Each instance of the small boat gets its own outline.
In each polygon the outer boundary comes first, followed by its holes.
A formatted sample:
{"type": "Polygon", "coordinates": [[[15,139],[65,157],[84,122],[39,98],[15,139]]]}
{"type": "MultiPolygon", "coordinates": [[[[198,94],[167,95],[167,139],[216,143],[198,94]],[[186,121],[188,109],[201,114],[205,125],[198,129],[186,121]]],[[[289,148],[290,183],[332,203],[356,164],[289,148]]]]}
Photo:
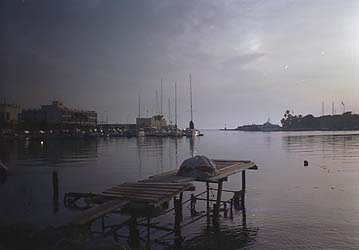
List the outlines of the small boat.
{"type": "Polygon", "coordinates": [[[185,133],[186,137],[193,137],[200,136],[200,132],[197,130],[193,128],[194,129],[188,128],[185,130],[185,133]]]}
{"type": "Polygon", "coordinates": [[[140,129],[138,132],[137,136],[140,137],[145,137],[145,134],[144,130],[140,129]]]}
{"type": "Polygon", "coordinates": [[[181,137],[183,136],[183,132],[181,130],[177,129],[173,130],[172,130],[169,132],[169,136],[172,137],[181,137]]]}
{"type": "Polygon", "coordinates": [[[193,119],[193,108],[192,101],[192,87],[191,78],[191,74],[189,75],[190,79],[190,105],[191,115],[191,119],[189,123],[189,128],[186,129],[185,132],[186,137],[193,137],[200,136],[201,132],[200,134],[199,130],[195,129],[193,119]]]}

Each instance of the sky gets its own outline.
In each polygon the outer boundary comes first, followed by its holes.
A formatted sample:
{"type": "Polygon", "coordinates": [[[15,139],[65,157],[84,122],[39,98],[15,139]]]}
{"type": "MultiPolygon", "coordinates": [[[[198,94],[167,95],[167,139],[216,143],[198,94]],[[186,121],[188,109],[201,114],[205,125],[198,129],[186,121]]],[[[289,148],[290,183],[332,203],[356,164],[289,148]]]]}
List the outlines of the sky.
{"type": "Polygon", "coordinates": [[[109,122],[118,123],[134,122],[139,112],[139,95],[141,99],[141,117],[150,116],[160,111],[161,78],[163,82],[162,109],[165,116],[174,120],[174,82],[177,81],[178,104],[177,113],[179,127],[187,127],[190,118],[189,73],[192,77],[194,122],[197,128],[208,128],[235,127],[239,125],[265,122],[269,118],[274,123],[279,123],[285,110],[289,109],[296,114],[307,114],[322,115],[322,101],[327,115],[332,113],[332,101],[338,114],[343,111],[342,100],[347,109],[359,114],[359,0],[237,0],[195,0],[191,1],[175,0],[21,0],[0,0],[0,97],[8,102],[21,104],[23,108],[37,108],[54,100],[62,100],[67,107],[98,111],[99,121],[107,118],[109,122]]]}

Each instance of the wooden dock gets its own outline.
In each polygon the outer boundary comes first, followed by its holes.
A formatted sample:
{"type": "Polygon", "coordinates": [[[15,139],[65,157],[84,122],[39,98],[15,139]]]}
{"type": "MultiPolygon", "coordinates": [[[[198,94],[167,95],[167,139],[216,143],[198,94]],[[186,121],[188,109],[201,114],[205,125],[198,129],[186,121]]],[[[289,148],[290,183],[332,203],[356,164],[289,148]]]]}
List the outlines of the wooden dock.
{"type": "Polygon", "coordinates": [[[101,218],[102,222],[102,232],[106,232],[106,227],[104,221],[105,216],[111,213],[126,213],[130,215],[132,219],[132,228],[137,226],[137,218],[142,217],[148,219],[147,228],[157,228],[150,224],[150,218],[158,216],[172,210],[175,210],[175,228],[172,232],[177,232],[180,226],[182,219],[182,207],[184,203],[190,202],[191,216],[197,216],[195,205],[197,200],[203,200],[207,202],[206,211],[208,223],[211,215],[215,224],[218,220],[220,211],[229,209],[232,217],[233,215],[233,208],[240,208],[244,209],[245,197],[245,189],[246,183],[245,170],[250,169],[257,169],[256,164],[250,161],[241,161],[213,160],[219,173],[202,181],[206,184],[206,191],[198,195],[191,195],[191,199],[187,201],[183,201],[183,192],[196,190],[193,184],[195,179],[191,177],[176,176],[177,170],[171,171],[150,177],[136,182],[124,183],[108,189],[100,193],[66,193],[64,198],[65,206],[73,208],[88,208],[72,221],[72,225],[86,225],[90,227],[93,222],[101,218]],[[242,172],[242,189],[235,191],[223,190],[223,182],[228,180],[228,176],[242,172]],[[233,192],[233,198],[226,201],[222,200],[222,191],[233,192]],[[217,195],[215,200],[210,200],[210,191],[216,191],[217,195]],[[169,202],[173,199],[174,204],[173,208],[169,210],[169,202]],[[210,187],[210,184],[218,185],[216,189],[210,187]],[[213,208],[210,207],[210,201],[214,201],[213,208]],[[206,194],[206,198],[199,197],[206,194]]]}
{"type": "MultiPolygon", "coordinates": [[[[218,160],[212,160],[216,165],[218,171],[218,175],[207,179],[204,182],[216,183],[227,180],[229,176],[243,171],[247,169],[259,169],[254,162],[248,161],[240,161],[218,160]]],[[[139,181],[142,182],[167,182],[182,183],[191,182],[195,181],[195,178],[178,176],[176,174],[178,169],[171,171],[150,177],[150,178],[139,181]]]]}

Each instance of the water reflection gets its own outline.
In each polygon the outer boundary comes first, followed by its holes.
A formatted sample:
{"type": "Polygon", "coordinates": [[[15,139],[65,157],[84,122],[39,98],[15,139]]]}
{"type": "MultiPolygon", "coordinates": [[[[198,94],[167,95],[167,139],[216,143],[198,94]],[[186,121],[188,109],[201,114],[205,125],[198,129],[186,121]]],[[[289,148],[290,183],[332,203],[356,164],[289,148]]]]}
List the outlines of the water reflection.
{"type": "Polygon", "coordinates": [[[97,158],[98,150],[97,140],[54,140],[52,141],[46,141],[42,143],[39,141],[32,141],[16,142],[8,144],[4,144],[0,145],[0,159],[3,159],[10,167],[21,166],[48,166],[52,167],[58,165],[64,166],[64,164],[69,165],[81,161],[97,158]]]}
{"type": "MultiPolygon", "coordinates": [[[[91,140],[44,141],[43,145],[39,142],[0,143],[0,158],[14,175],[8,177],[5,183],[0,186],[0,225],[10,225],[21,223],[28,223],[42,228],[71,220],[74,213],[62,208],[62,200],[64,192],[97,192],[126,181],[134,181],[156,174],[175,169],[185,159],[197,153],[216,158],[254,160],[261,168],[256,172],[248,172],[247,221],[225,219],[221,221],[219,228],[207,227],[206,220],[200,220],[182,231],[186,238],[181,243],[183,249],[209,249],[220,248],[237,249],[241,248],[272,249],[284,248],[293,249],[305,248],[328,249],[358,249],[358,189],[359,135],[344,133],[281,132],[275,133],[237,133],[208,131],[202,138],[122,138],[91,140]],[[303,168],[303,160],[309,160],[309,167],[303,168]]],[[[240,181],[240,176],[231,176],[225,188],[235,189],[240,181]]],[[[173,222],[173,216],[160,221],[164,224],[173,222]]],[[[201,186],[197,186],[197,192],[201,192],[201,186]]],[[[164,249],[154,245],[152,249],[164,249]]],[[[172,240],[170,248],[174,247],[172,240]]]]}
{"type": "Polygon", "coordinates": [[[58,175],[56,171],[53,171],[52,176],[53,194],[53,209],[54,213],[57,213],[59,209],[59,184],[58,175]]]}
{"type": "Polygon", "coordinates": [[[230,250],[241,249],[245,249],[255,242],[259,229],[254,227],[248,227],[246,221],[246,214],[245,209],[242,215],[242,223],[240,224],[232,225],[225,223],[220,224],[216,226],[205,226],[201,228],[199,233],[196,233],[195,236],[183,242],[177,249],[194,249],[198,250],[205,249],[223,249],[230,250]]]}
{"type": "Polygon", "coordinates": [[[282,137],[284,149],[289,152],[302,153],[308,153],[311,155],[319,155],[324,158],[339,159],[352,158],[359,159],[359,134],[315,134],[311,135],[291,135],[282,137]]]}
{"type": "Polygon", "coordinates": [[[190,143],[189,146],[190,144],[190,154],[193,158],[194,157],[196,153],[195,148],[195,139],[194,137],[190,137],[189,139],[190,143]]]}

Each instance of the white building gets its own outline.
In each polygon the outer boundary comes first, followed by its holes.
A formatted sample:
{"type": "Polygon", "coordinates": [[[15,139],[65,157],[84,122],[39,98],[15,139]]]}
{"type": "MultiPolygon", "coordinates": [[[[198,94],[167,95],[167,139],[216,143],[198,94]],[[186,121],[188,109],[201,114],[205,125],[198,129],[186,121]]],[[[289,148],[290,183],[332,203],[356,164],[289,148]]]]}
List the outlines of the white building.
{"type": "Polygon", "coordinates": [[[0,103],[0,123],[17,123],[20,119],[21,121],[21,109],[20,105],[3,103],[0,103]]]}

